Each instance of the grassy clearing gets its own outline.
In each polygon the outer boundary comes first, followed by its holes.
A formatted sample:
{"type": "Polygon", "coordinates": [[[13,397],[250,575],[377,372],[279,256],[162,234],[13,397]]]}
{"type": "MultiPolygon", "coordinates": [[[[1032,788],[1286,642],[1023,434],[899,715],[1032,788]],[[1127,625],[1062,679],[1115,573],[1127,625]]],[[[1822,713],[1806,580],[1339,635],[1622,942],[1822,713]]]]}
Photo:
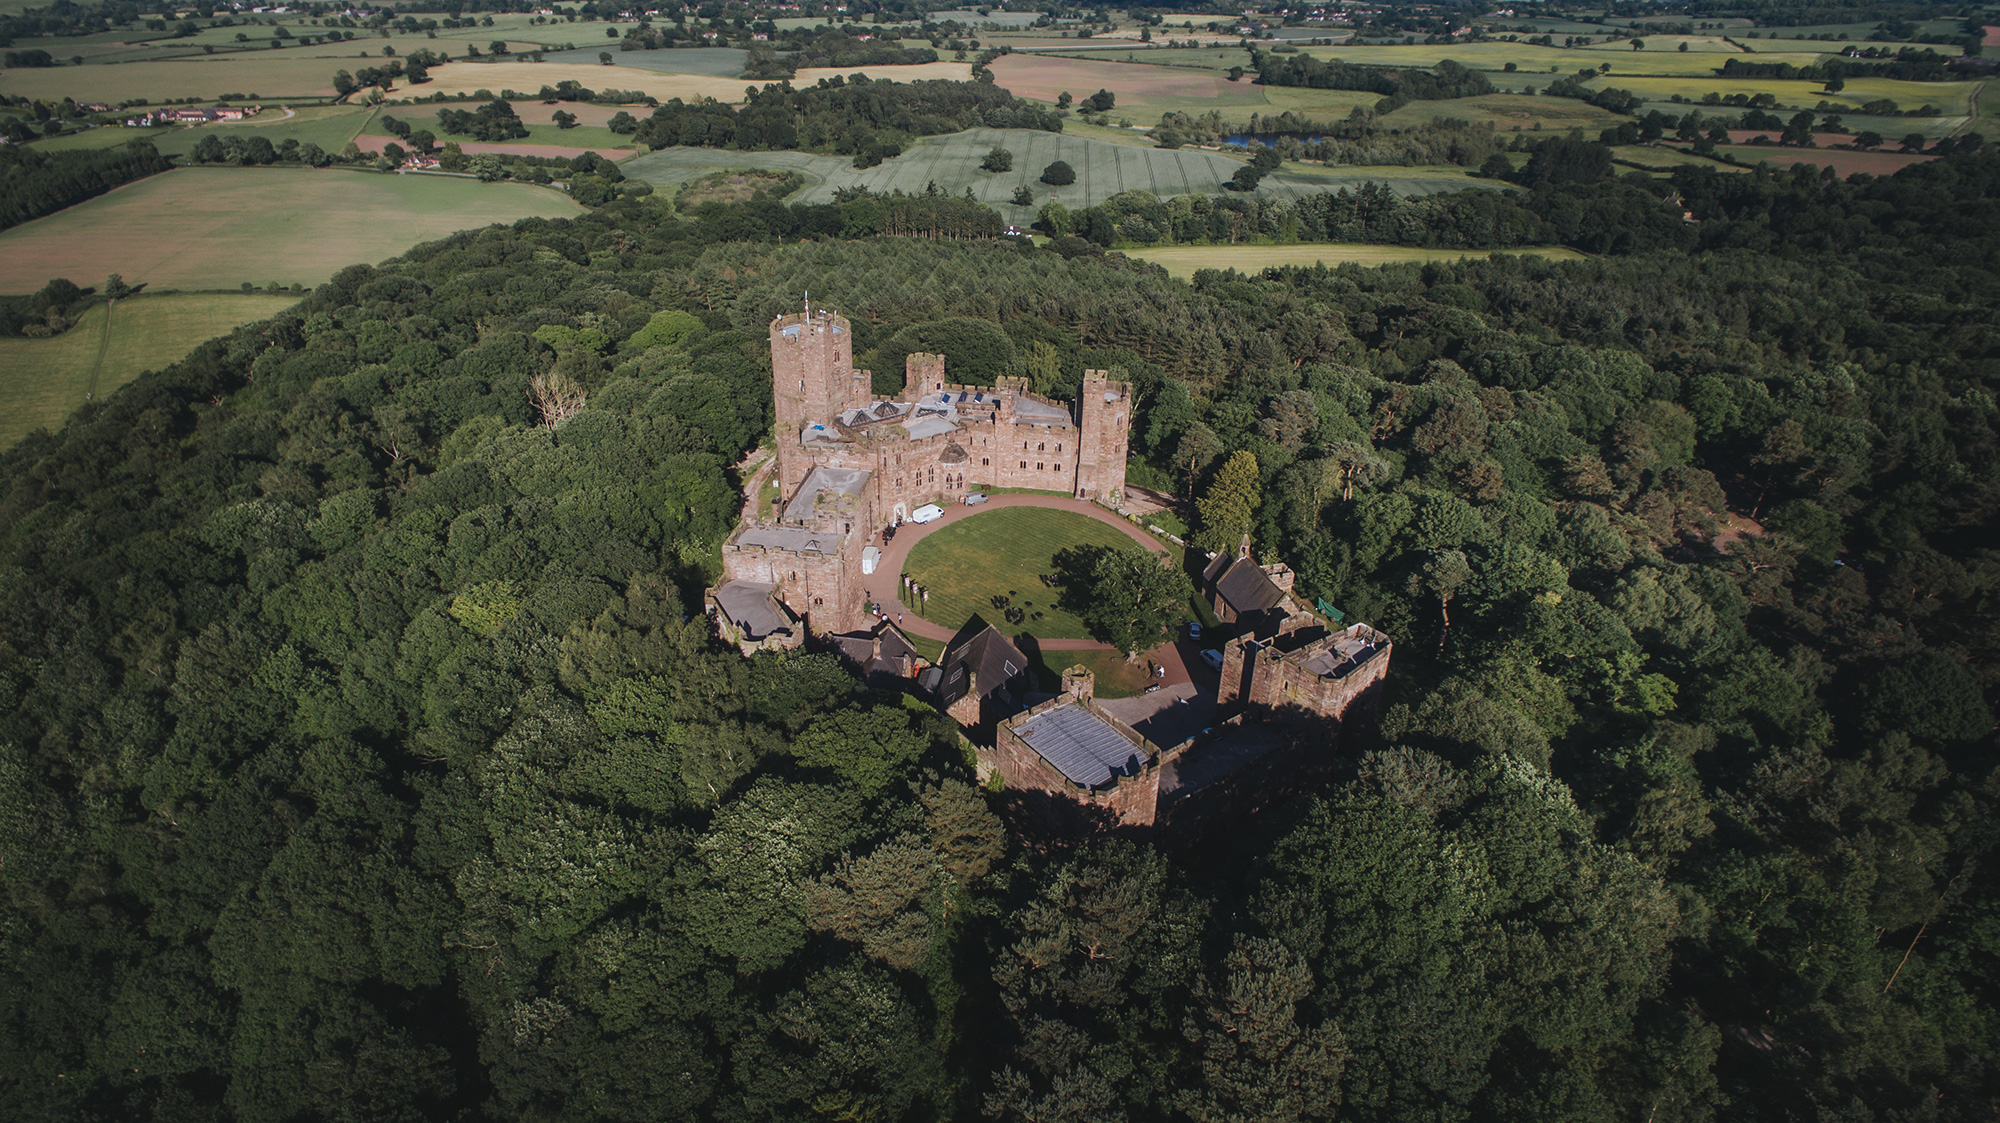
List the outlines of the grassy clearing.
{"type": "Polygon", "coordinates": [[[349,263],[378,261],[454,231],[531,216],[570,217],[583,210],[559,192],[523,184],[482,184],[469,179],[281,168],[249,169],[189,168],[150,177],[52,215],[0,233],[0,292],[31,293],[57,275],[92,284],[113,272],[158,288],[232,288],[241,283],[318,284],[349,263]]]}
{"type": "Polygon", "coordinates": [[[1272,246],[1174,246],[1120,251],[1132,258],[1158,264],[1176,278],[1189,278],[1199,269],[1231,269],[1252,274],[1271,267],[1356,264],[1365,267],[1491,257],[1496,252],[1525,256],[1540,256],[1555,260],[1582,260],[1586,255],[1561,246],[1529,247],[1505,251],[1475,251],[1375,245],[1317,244],[1272,246]]]}
{"type": "Polygon", "coordinates": [[[1058,591],[1043,584],[1042,576],[1054,572],[1054,554],[1067,547],[1081,545],[1121,547],[1132,542],[1122,531],[1079,513],[1014,506],[985,512],[936,531],[913,547],[904,570],[931,594],[925,616],[934,622],[957,630],[976,613],[1009,634],[1027,633],[1043,638],[1087,638],[1089,633],[1080,619],[1055,606],[1058,591]],[[1007,597],[1009,605],[1027,614],[1021,624],[1009,624],[990,598],[1007,597]]]}
{"type": "Polygon", "coordinates": [[[100,398],[142,373],[177,361],[200,343],[244,324],[271,316],[298,301],[296,296],[209,294],[144,295],[121,301],[108,311],[110,337],[106,338],[107,306],[89,309],[79,324],[61,336],[47,339],[0,338],[0,449],[40,428],[57,429],[91,392],[100,398]]]}

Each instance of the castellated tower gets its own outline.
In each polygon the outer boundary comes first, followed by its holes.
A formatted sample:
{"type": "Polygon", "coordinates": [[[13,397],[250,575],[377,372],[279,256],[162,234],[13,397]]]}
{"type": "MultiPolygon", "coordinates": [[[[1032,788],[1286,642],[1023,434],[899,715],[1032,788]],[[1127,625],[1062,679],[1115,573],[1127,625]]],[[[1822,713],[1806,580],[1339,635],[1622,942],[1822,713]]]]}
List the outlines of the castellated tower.
{"type": "Polygon", "coordinates": [[[853,370],[851,333],[848,319],[829,311],[807,311],[777,317],[770,326],[776,429],[781,487],[788,497],[802,482],[811,467],[800,448],[800,432],[811,424],[829,424],[836,415],[849,407],[866,404],[871,394],[866,373],[853,370]]]}
{"type": "Polygon", "coordinates": [[[1080,498],[1097,500],[1116,506],[1122,505],[1128,449],[1128,435],[1133,403],[1130,384],[1111,380],[1105,370],[1085,370],[1078,402],[1079,453],[1075,494],[1080,498]]]}
{"type": "Polygon", "coordinates": [[[945,358],[940,354],[914,352],[906,355],[906,378],[901,401],[915,401],[926,393],[944,388],[945,382],[945,358]]]}

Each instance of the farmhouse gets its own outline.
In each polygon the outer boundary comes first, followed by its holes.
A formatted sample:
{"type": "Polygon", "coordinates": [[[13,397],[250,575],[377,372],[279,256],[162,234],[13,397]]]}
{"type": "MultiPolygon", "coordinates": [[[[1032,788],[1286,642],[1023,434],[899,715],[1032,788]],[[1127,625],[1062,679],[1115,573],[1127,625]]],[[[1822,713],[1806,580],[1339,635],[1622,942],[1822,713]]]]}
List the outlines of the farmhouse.
{"type": "Polygon", "coordinates": [[[1079,400],[1065,404],[1031,393],[1021,380],[1002,379],[994,388],[949,383],[942,355],[910,354],[899,393],[884,397],[873,393],[871,372],[853,369],[851,325],[836,312],[809,309],[775,319],[770,327],[778,442],[776,463],[779,504],[756,512],[723,547],[724,579],[708,598],[722,628],[743,646],[797,646],[807,635],[851,632],[868,622],[862,555],[866,545],[928,503],[949,504],[982,487],[1009,487],[1059,491],[1116,506],[1122,498],[1130,419],[1130,387],[1100,371],[1086,371],[1079,400]],[[780,620],[767,616],[762,596],[780,620]]]}

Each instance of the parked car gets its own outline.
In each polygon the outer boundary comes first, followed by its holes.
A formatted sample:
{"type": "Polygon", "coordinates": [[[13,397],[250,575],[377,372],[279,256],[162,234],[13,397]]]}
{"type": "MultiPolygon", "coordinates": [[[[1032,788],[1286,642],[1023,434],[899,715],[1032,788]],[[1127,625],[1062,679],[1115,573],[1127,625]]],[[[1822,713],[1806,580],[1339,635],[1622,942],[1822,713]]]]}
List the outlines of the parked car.
{"type": "Polygon", "coordinates": [[[1217,649],[1206,649],[1200,652],[1200,659],[1213,670],[1220,671],[1223,664],[1223,653],[1217,649]]]}
{"type": "Polygon", "coordinates": [[[910,516],[909,521],[920,524],[928,523],[940,519],[944,513],[943,508],[934,504],[928,504],[915,510],[910,516]]]}
{"type": "Polygon", "coordinates": [[[1202,626],[1199,621],[1191,621],[1188,625],[1188,638],[1191,640],[1199,640],[1202,635],[1202,626]]]}
{"type": "Polygon", "coordinates": [[[983,493],[971,493],[963,497],[962,502],[966,505],[979,505],[987,502],[989,497],[983,493]]]}

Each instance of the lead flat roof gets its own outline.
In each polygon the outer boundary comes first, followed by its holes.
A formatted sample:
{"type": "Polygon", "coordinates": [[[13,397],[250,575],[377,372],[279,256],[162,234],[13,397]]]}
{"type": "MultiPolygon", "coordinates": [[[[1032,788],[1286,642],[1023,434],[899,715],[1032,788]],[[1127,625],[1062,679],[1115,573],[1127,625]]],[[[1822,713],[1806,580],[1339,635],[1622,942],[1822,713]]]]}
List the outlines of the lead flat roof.
{"type": "Polygon", "coordinates": [[[1135,774],[1144,764],[1138,748],[1104,720],[1078,704],[1068,704],[1033,717],[1016,728],[1016,735],[1071,781],[1093,789],[1110,782],[1115,776],[1135,774]]]}

